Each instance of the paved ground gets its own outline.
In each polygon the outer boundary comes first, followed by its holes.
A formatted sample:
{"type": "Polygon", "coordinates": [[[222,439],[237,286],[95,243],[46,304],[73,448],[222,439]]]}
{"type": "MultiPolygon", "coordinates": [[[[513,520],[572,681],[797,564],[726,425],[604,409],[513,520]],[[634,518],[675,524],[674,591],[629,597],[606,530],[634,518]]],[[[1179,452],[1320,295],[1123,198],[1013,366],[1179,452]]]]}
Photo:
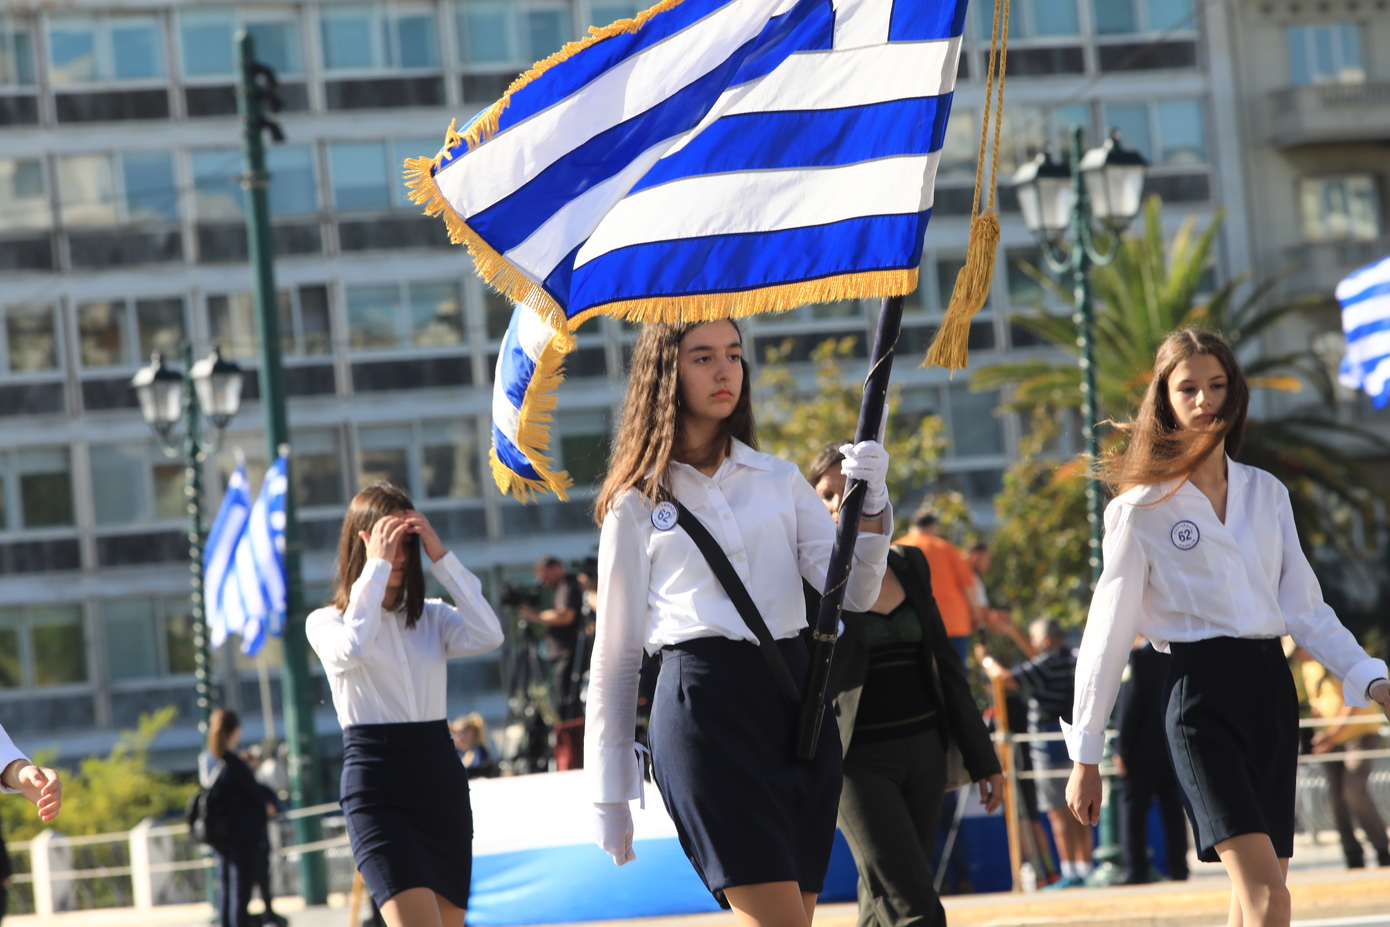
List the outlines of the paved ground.
{"type": "MultiPolygon", "coordinates": [[[[1188,882],[1019,894],[995,894],[947,897],[944,902],[951,927],[1170,927],[1215,927],[1225,922],[1230,885],[1221,867],[1192,860],[1193,876],[1188,882]]],[[[1335,843],[1314,844],[1300,837],[1289,873],[1296,927],[1390,927],[1390,869],[1346,870],[1335,843]]],[[[45,921],[33,916],[15,916],[4,920],[7,927],[207,927],[210,910],[206,904],[160,907],[144,913],[126,909],[63,913],[45,921]]],[[[349,927],[345,898],[337,894],[330,905],[305,908],[297,897],[278,900],[275,907],[289,918],[291,927],[349,927]]],[[[584,927],[733,927],[732,915],[718,913],[624,921],[590,922],[584,927]]],[[[816,927],[855,927],[854,905],[823,905],[817,912],[816,927]]]]}

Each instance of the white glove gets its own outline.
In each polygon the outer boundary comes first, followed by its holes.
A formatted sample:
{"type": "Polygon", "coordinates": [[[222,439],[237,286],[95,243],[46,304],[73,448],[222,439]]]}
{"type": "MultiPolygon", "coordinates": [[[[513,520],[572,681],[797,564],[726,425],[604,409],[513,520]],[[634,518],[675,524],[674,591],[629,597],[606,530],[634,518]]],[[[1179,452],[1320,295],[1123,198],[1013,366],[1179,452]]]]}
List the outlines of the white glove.
{"type": "Polygon", "coordinates": [[[599,846],[612,857],[616,865],[620,866],[636,859],[633,849],[634,826],[628,802],[595,803],[594,835],[599,846]]]}
{"type": "Polygon", "coordinates": [[[862,479],[868,484],[863,509],[864,514],[876,515],[882,512],[889,502],[886,481],[889,462],[888,453],[879,441],[866,441],[855,444],[845,444],[838,449],[844,456],[841,469],[847,480],[862,479]]]}

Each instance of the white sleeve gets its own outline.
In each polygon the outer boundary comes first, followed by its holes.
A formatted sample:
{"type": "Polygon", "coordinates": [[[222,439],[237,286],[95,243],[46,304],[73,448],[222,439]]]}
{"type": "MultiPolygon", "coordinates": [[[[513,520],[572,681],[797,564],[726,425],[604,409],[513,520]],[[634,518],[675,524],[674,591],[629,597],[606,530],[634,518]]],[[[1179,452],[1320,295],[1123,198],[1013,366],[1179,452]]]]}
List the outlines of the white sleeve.
{"type": "Polygon", "coordinates": [[[311,645],[325,667],[346,670],[358,665],[379,631],[386,584],[391,572],[391,564],[383,558],[368,559],[350,592],[348,607],[339,615],[333,608],[321,609],[311,615],[306,623],[306,634],[311,645]]]}
{"type": "MultiPolygon", "coordinates": [[[[835,537],[836,526],[823,502],[799,471],[792,471],[792,489],[796,512],[797,550],[799,573],[819,592],[823,592],[835,537]]],[[[868,533],[860,531],[857,536],[850,572],[846,586],[843,608],[854,611],[865,611],[872,607],[879,596],[886,567],[886,557],[892,539],[886,534],[868,533]]],[[[892,526],[892,504],[886,506],[881,516],[886,524],[892,526]]]]}
{"type": "MultiPolygon", "coordinates": [[[[22,760],[29,764],[28,758],[13,742],[2,726],[0,726],[0,773],[7,769],[9,765],[17,760],[22,760]]],[[[0,784],[0,792],[14,794],[20,790],[0,784]]]]}
{"type": "Polygon", "coordinates": [[[600,536],[597,583],[598,589],[596,632],[587,697],[584,763],[595,803],[626,802],[640,796],[641,771],[634,749],[638,686],[649,615],[649,582],[651,567],[642,517],[644,507],[633,493],[620,498],[604,519],[600,536]]]}
{"type": "Polygon", "coordinates": [[[1365,693],[1370,683],[1388,675],[1385,661],[1370,657],[1323,599],[1318,581],[1300,546],[1286,489],[1281,494],[1279,515],[1283,559],[1278,591],[1278,601],[1288,632],[1314,659],[1343,681],[1343,694],[1346,705],[1363,708],[1371,703],[1365,693]]]}
{"type": "Polygon", "coordinates": [[[481,591],[481,584],[477,577],[463,566],[450,551],[438,562],[431,565],[431,572],[449,592],[455,603],[453,607],[437,602],[447,612],[440,624],[441,642],[446,659],[475,655],[492,651],[503,643],[503,634],[499,619],[481,591]]]}
{"type": "Polygon", "coordinates": [[[1099,765],[1103,753],[1106,729],[1144,612],[1150,564],[1133,522],[1134,507],[1126,503],[1112,502],[1105,512],[1106,530],[1103,546],[1104,569],[1093,596],[1077,660],[1072,724],[1061,722],[1071,760],[1082,763],[1099,765]]]}

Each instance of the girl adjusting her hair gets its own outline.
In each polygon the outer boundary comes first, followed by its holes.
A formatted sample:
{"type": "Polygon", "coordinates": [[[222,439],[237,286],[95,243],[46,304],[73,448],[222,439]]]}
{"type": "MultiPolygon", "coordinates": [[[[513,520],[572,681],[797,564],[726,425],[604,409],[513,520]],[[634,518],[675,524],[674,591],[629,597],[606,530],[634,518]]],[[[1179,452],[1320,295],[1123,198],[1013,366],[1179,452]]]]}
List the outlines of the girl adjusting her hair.
{"type": "MultiPolygon", "coordinates": [[[[992,741],[972,695],[969,680],[933,597],[930,566],[922,550],[907,544],[892,546],[877,597],[869,609],[842,612],[844,628],[834,651],[829,686],[844,753],[844,784],[839,806],[839,825],[849,844],[859,872],[860,923],[884,927],[945,923],[946,915],[933,883],[930,861],[948,781],[948,750],[956,750],[969,780],[977,783],[988,814],[1003,802],[1003,775],[992,741]]],[[[832,517],[837,519],[847,482],[839,467],[844,455],[833,445],[820,451],[806,474],[832,517]]]]}
{"type": "MultiPolygon", "coordinates": [[[[629,800],[640,797],[642,774],[633,743],[639,672],[644,650],[662,655],[648,729],[654,775],[685,851],[707,888],[747,926],[807,927],[828,866],[841,784],[841,751],[833,717],[827,712],[816,757],[809,763],[792,758],[795,715],[773,673],[774,655],[761,653],[755,636],[677,514],[677,502],[709,533],[750,596],[793,680],[804,680],[809,659],[801,634],[807,624],[802,581],[823,585],[836,529],[822,503],[794,465],[758,451],[740,329],[730,320],[697,324],[648,324],[637,341],[620,427],[595,512],[602,526],[598,566],[598,621],[587,708],[585,766],[592,781],[598,843],[621,865],[635,858],[629,800]]],[[[878,595],[888,543],[883,526],[893,524],[884,483],[888,457],[878,441],[845,446],[844,472],[869,484],[845,602],[852,608],[868,608],[878,595]]]]}
{"type": "Polygon", "coordinates": [[[308,617],[307,634],[326,671],[345,742],[340,797],[356,865],[390,927],[462,927],[471,876],[472,819],[466,772],[458,760],[446,719],[446,660],[491,651],[504,641],[501,627],[476,578],[445,548],[426,517],[415,509],[405,490],[380,481],[364,488],[353,500],[343,522],[334,600],[308,617]],[[420,548],[432,561],[431,571],[457,605],[426,598],[420,548]]]}
{"type": "Polygon", "coordinates": [[[1166,735],[1202,861],[1223,863],[1233,881],[1229,923],[1238,927],[1288,927],[1292,915],[1285,879],[1293,845],[1299,699],[1278,638],[1287,634],[1342,681],[1346,704],[1366,707],[1373,699],[1390,713],[1390,685],[1385,662],[1369,657],[1328,606],[1300,546],[1286,488],[1269,473],[1237,463],[1250,393],[1235,356],[1219,335],[1193,329],[1173,333],[1159,346],[1150,383],[1134,421],[1128,448],[1102,468],[1120,493],[1105,510],[1104,571],[1094,593],[1078,659],[1072,726],[1063,726],[1074,767],[1067,788],[1068,805],[1079,820],[1095,825],[1102,795],[1099,771],[1105,729],[1136,632],[1173,657],[1165,685],[1166,735]]]}

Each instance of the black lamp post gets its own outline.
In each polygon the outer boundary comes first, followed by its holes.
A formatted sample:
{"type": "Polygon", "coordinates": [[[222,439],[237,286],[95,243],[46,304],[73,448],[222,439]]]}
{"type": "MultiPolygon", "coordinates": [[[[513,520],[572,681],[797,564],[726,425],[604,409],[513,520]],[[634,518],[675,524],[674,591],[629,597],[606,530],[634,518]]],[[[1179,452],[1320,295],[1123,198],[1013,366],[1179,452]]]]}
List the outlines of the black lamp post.
{"type": "Polygon", "coordinates": [[[197,699],[200,731],[206,732],[213,704],[206,614],[204,608],[203,557],[204,536],[202,514],[203,495],[201,464],[220,446],[226,425],[239,409],[243,376],[240,366],[222,359],[216,347],[208,357],[194,364],[191,344],[185,341],[181,347],[185,373],[166,366],[157,351],[149,364],[137,372],[130,382],[137,395],[142,416],[158,435],[162,449],[170,457],[182,456],[185,463],[185,492],[190,519],[189,550],[192,590],[191,594],[197,699]],[[201,416],[208,416],[216,432],[211,440],[203,438],[201,416]],[[182,419],[182,435],[174,435],[173,428],[182,419]]]}

